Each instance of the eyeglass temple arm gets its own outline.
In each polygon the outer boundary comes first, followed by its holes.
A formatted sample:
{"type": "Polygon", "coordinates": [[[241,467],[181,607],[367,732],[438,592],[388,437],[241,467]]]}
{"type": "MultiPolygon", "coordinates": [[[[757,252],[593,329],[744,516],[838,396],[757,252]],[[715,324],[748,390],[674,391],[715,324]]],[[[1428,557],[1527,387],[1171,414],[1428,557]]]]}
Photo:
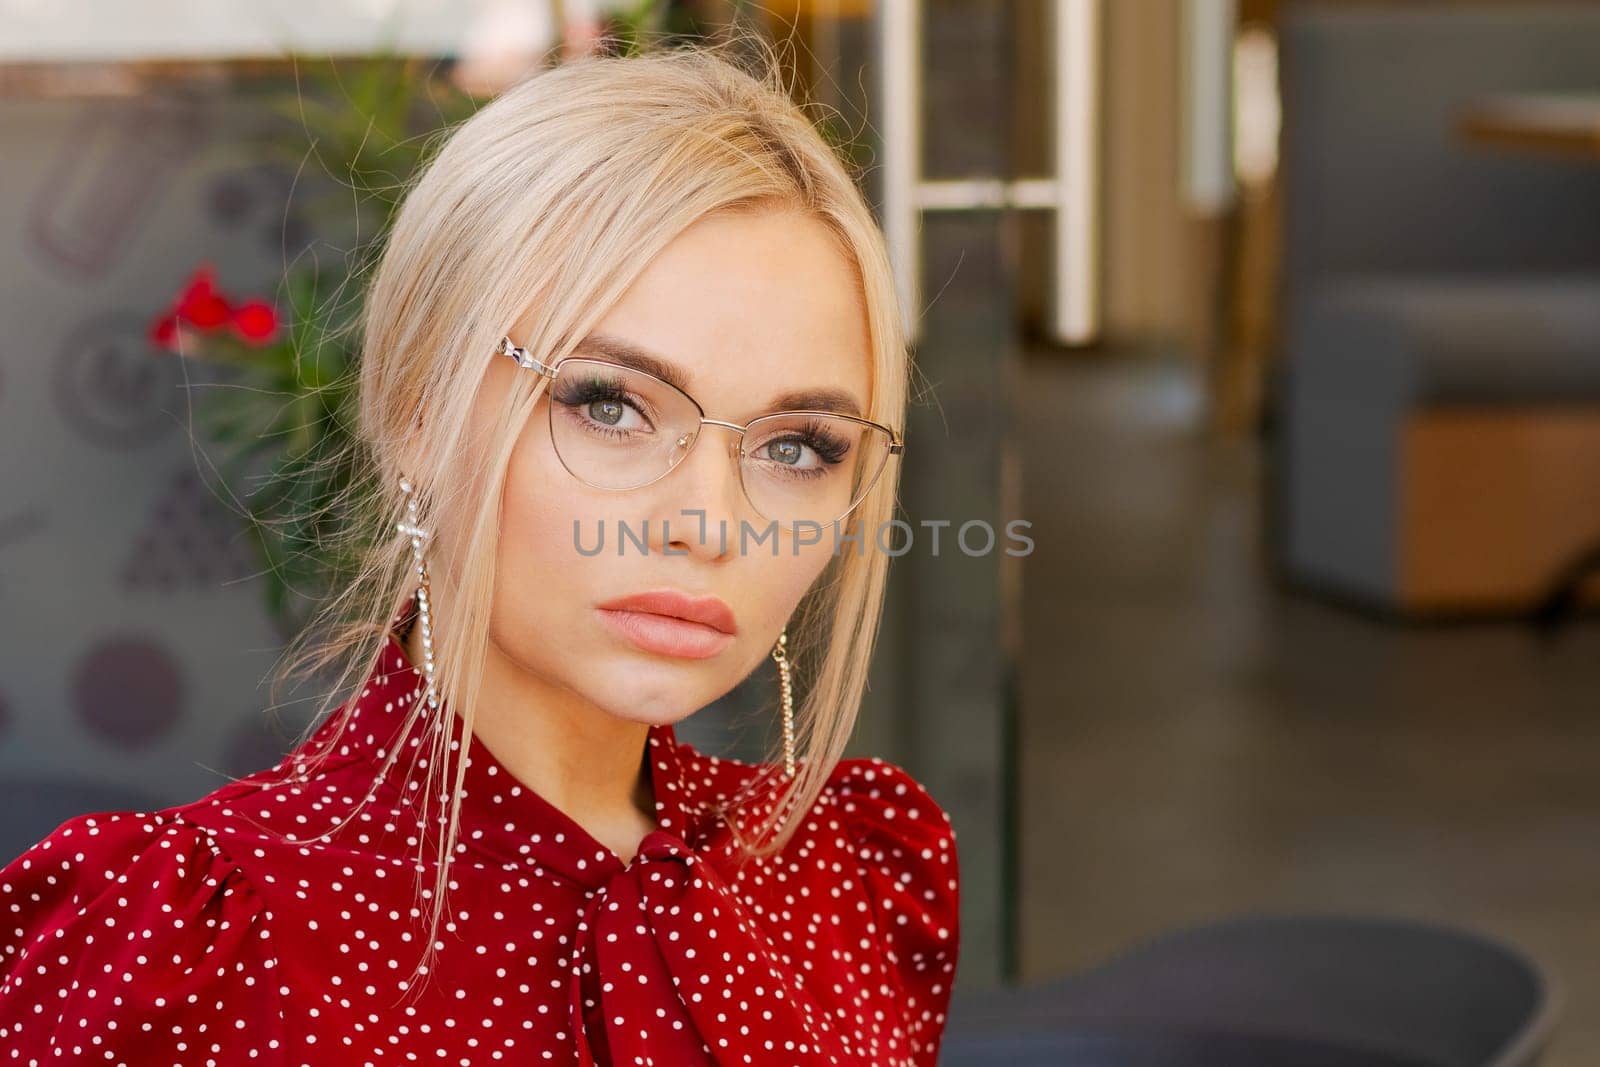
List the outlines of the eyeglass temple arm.
{"type": "Polygon", "coordinates": [[[496,350],[496,354],[503,354],[512,358],[520,367],[533,369],[542,376],[552,378],[556,375],[556,367],[547,365],[535,359],[527,349],[516,346],[512,343],[509,337],[503,337],[496,350]]]}

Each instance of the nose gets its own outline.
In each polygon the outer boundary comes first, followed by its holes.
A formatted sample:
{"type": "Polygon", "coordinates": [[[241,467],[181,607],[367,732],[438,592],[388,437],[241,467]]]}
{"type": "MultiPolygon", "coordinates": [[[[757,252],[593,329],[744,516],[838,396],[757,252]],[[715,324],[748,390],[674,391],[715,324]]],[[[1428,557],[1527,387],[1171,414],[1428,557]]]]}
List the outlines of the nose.
{"type": "Polygon", "coordinates": [[[671,508],[668,517],[670,536],[667,544],[674,553],[683,553],[710,560],[732,555],[738,548],[741,520],[745,518],[747,509],[739,472],[740,434],[717,424],[704,424],[689,445],[689,452],[663,481],[663,504],[671,508]]]}

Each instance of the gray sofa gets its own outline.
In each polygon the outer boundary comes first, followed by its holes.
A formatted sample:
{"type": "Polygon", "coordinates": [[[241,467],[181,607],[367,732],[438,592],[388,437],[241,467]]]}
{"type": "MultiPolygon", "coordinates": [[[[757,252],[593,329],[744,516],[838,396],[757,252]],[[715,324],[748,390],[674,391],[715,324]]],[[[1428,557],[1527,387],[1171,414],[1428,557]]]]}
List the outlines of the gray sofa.
{"type": "MultiPolygon", "coordinates": [[[[1281,23],[1283,233],[1282,360],[1275,401],[1279,424],[1276,502],[1279,562],[1292,581],[1385,610],[1469,610],[1529,607],[1545,571],[1553,582],[1560,559],[1600,528],[1600,516],[1561,516],[1537,501],[1560,490],[1538,484],[1554,442],[1519,470],[1513,453],[1545,427],[1540,412],[1600,412],[1600,162],[1563,160],[1474,145],[1460,134],[1462,110],[1489,93],[1600,91],[1600,5],[1567,3],[1405,7],[1301,2],[1288,4],[1281,23]],[[1416,463],[1406,448],[1419,413],[1502,413],[1504,420],[1478,418],[1461,439],[1498,460],[1477,485],[1472,472],[1449,472],[1451,437],[1427,437],[1438,454],[1416,463]],[[1418,485],[1444,470],[1452,485],[1418,485]],[[1504,443],[1484,438],[1508,427],[1504,443]]],[[[1577,440],[1567,424],[1549,442],[1577,440]]]]}

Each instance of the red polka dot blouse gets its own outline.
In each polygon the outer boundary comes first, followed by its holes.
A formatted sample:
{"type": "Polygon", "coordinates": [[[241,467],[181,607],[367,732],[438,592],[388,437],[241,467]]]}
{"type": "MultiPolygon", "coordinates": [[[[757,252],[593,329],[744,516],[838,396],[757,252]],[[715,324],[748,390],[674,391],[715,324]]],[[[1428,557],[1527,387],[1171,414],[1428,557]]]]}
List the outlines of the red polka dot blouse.
{"type": "MultiPolygon", "coordinates": [[[[935,1065],[957,961],[958,864],[949,817],[903,769],[877,759],[844,759],[792,840],[776,856],[742,862],[729,830],[711,811],[753,781],[754,765],[697,753],[667,726],[651,727],[647,749],[658,823],[628,863],[511,775],[474,736],[469,739],[458,843],[431,964],[420,972],[437,871],[439,797],[421,768],[441,721],[405,722],[424,685],[393,635],[367,684],[279,766],[228,784],[196,802],[157,811],[92,813],[68,820],[0,872],[0,1064],[246,1065],[514,1064],[639,1065],[935,1065]],[[333,750],[326,762],[306,762],[322,745],[333,750]]],[[[448,716],[458,752],[461,722],[448,716]]]]}

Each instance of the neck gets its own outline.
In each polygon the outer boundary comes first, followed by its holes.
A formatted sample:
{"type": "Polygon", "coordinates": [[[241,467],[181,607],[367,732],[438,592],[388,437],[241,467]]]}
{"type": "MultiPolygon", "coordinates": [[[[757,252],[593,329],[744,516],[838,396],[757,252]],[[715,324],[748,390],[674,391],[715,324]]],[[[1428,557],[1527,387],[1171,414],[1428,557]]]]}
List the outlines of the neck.
{"type": "MultiPolygon", "coordinates": [[[[646,757],[649,725],[617,717],[570,691],[551,687],[512,660],[491,640],[479,693],[475,701],[472,734],[523,785],[570,817],[625,862],[631,859],[643,835],[655,828],[654,801],[646,757]]],[[[419,626],[413,626],[403,643],[409,660],[414,666],[423,663],[419,626]]]]}

